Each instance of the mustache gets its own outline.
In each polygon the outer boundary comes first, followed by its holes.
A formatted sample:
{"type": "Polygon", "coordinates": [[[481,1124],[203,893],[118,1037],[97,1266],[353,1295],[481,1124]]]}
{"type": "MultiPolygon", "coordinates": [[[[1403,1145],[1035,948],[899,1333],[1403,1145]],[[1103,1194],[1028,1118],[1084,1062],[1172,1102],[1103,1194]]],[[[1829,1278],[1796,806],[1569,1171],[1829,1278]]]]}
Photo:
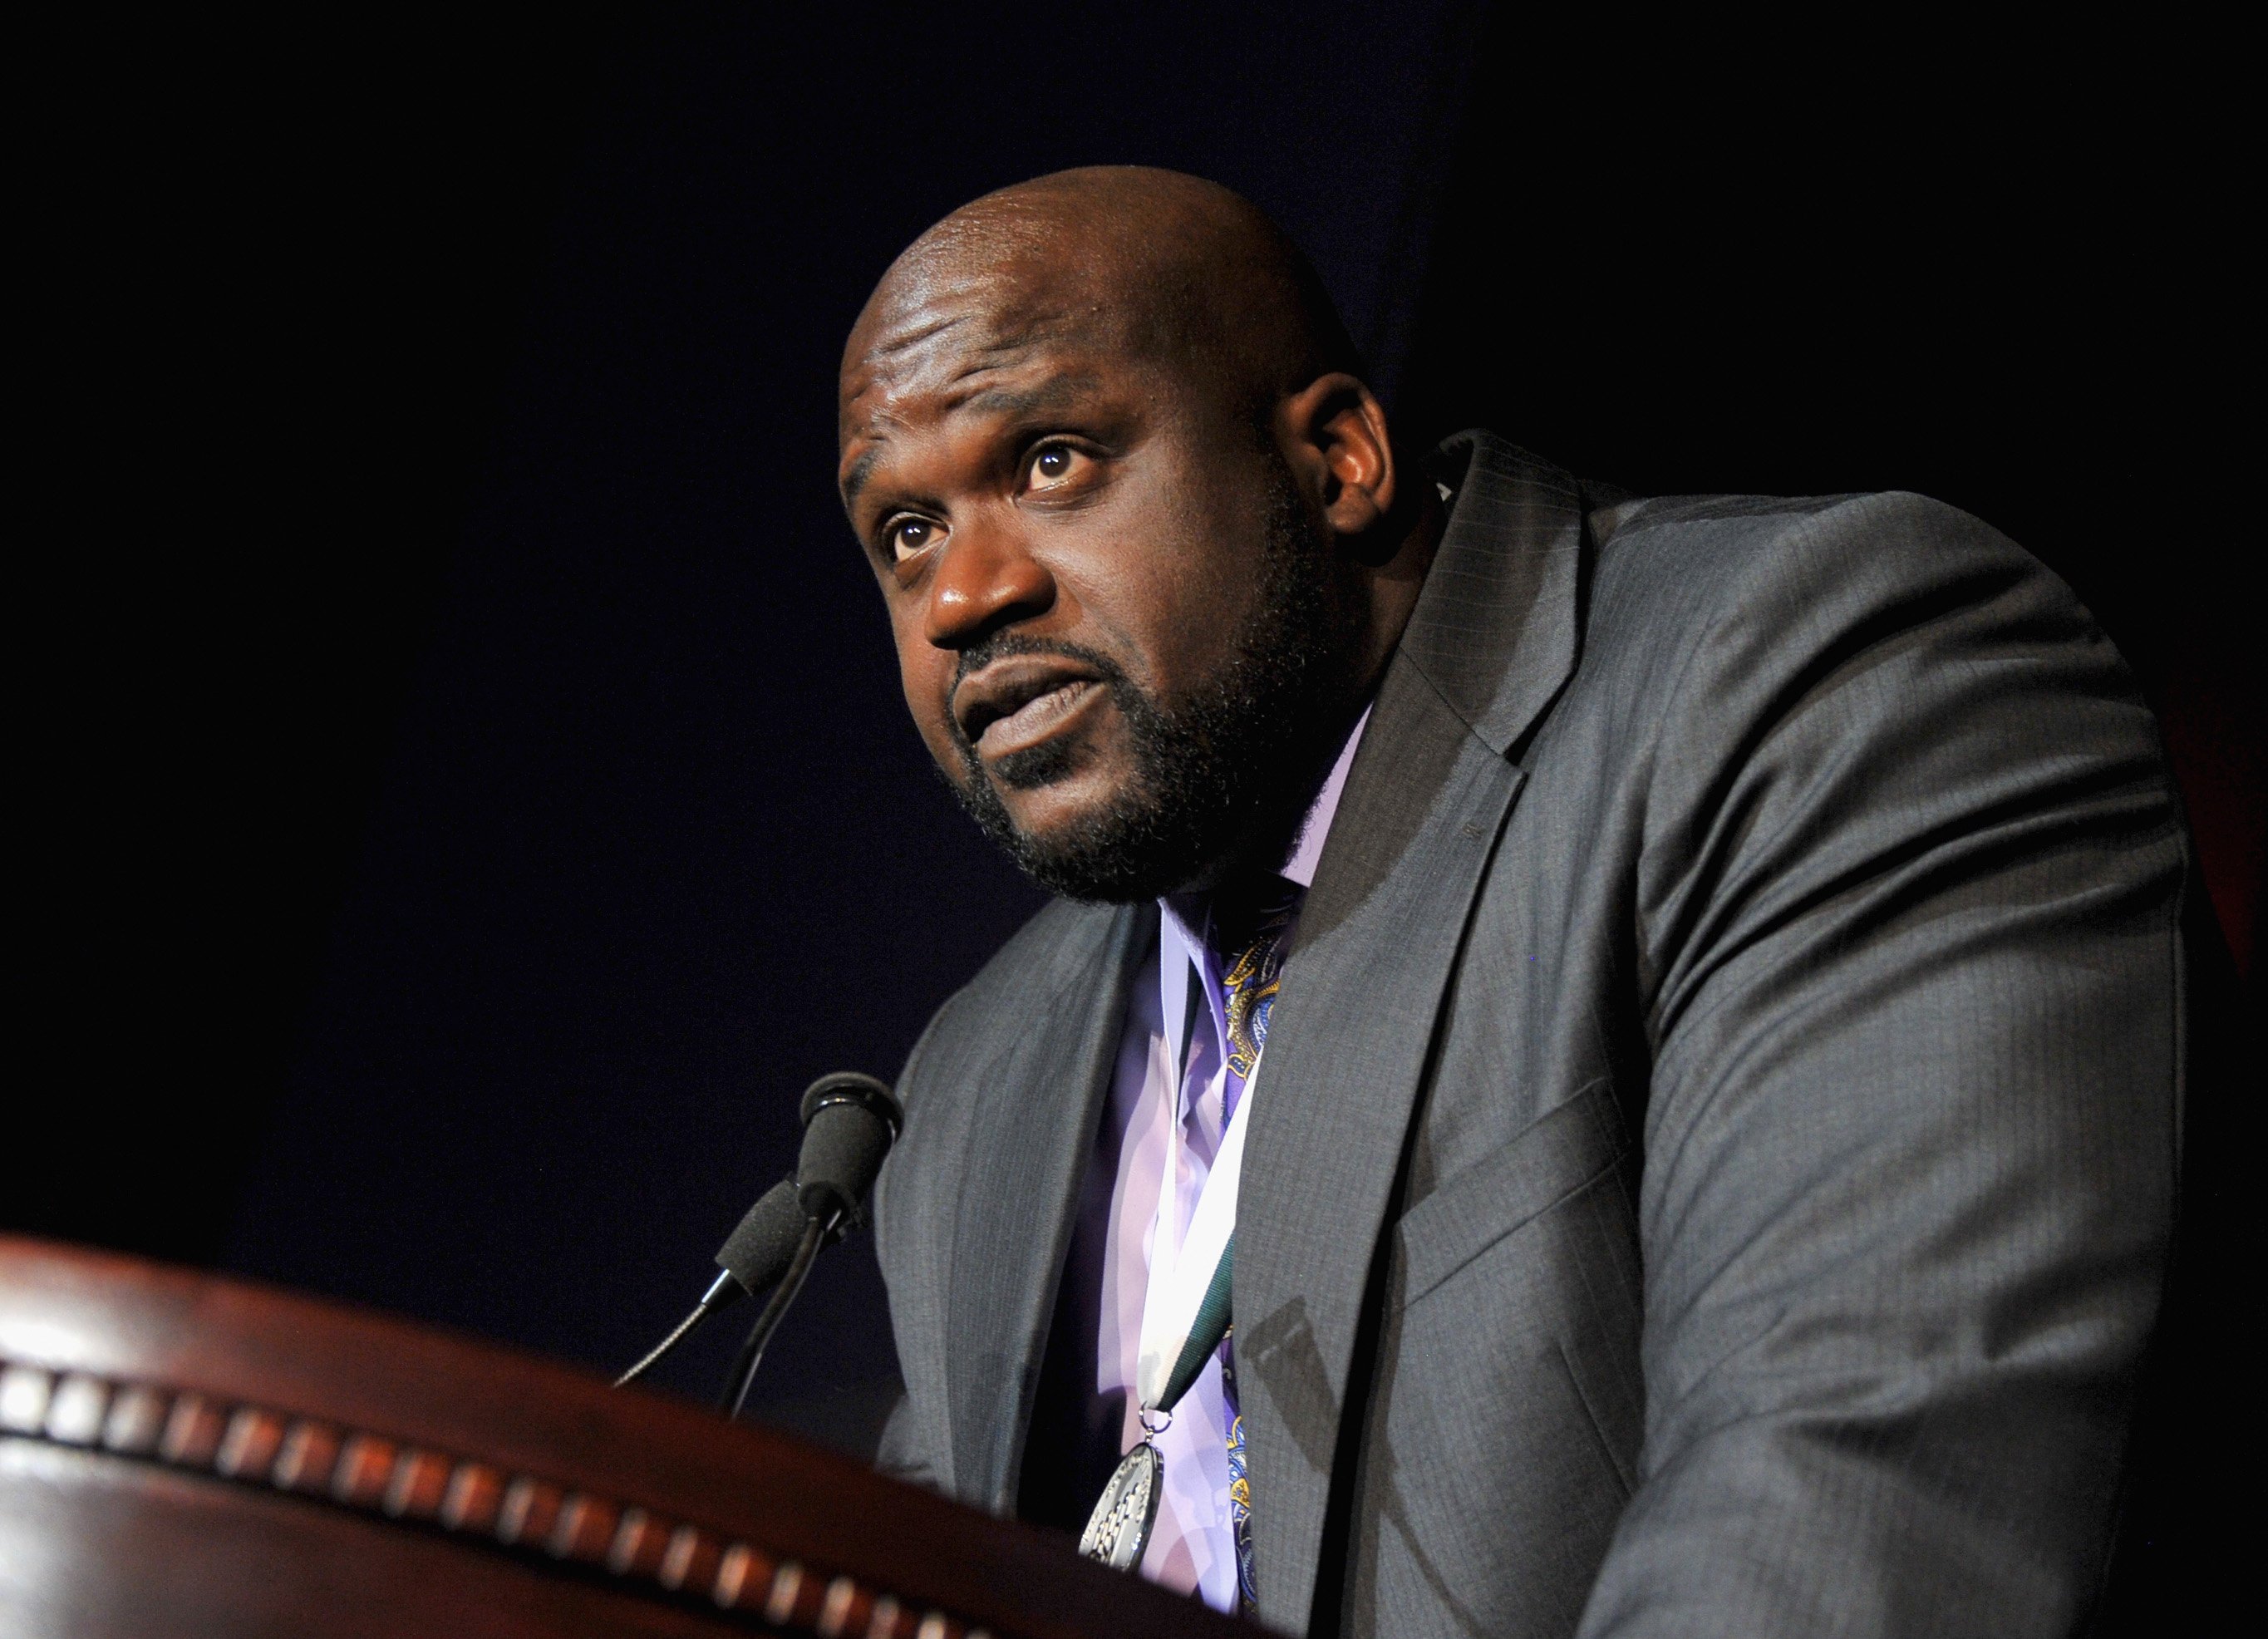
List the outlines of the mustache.
{"type": "Polygon", "coordinates": [[[1071,660],[1092,668],[1108,687],[1122,689],[1127,681],[1123,668],[1103,653],[1084,646],[1059,640],[1042,639],[1005,631],[995,634],[960,653],[947,692],[949,698],[971,674],[997,661],[1011,657],[1045,655],[1071,660]]]}

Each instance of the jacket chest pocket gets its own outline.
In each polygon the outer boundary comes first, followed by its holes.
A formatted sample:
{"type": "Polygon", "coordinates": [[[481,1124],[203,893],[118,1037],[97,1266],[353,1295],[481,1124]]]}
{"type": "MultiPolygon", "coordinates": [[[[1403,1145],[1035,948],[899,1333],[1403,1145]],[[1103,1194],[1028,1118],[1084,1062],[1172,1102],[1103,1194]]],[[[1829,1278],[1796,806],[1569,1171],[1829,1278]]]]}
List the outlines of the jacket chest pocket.
{"type": "MultiPolygon", "coordinates": [[[[1550,1426],[1533,1397],[1554,1381],[1573,1396],[1568,1402],[1624,1495],[1636,1485],[1645,1399],[1639,1351],[1644,1302],[1635,1216],[1634,1155],[1609,1081],[1602,1078],[1411,1209],[1397,1225],[1393,1334],[1441,1384],[1410,1385],[1421,1399],[1453,1381],[1461,1397],[1505,1408],[1527,1405],[1524,1429],[1498,1429],[1488,1436],[1519,1443],[1550,1426]]],[[[1531,1460],[1506,1446],[1507,1464],[1531,1460]]],[[[1468,1421],[1461,1439],[1478,1433],[1468,1421]]]]}
{"type": "Polygon", "coordinates": [[[1403,1214],[1396,1227],[1400,1268],[1400,1304],[1405,1310],[1425,1301],[1496,1245],[1594,1184],[1619,1163],[1629,1148],[1609,1079],[1596,1079],[1488,1158],[1467,1169],[1403,1214]]]}

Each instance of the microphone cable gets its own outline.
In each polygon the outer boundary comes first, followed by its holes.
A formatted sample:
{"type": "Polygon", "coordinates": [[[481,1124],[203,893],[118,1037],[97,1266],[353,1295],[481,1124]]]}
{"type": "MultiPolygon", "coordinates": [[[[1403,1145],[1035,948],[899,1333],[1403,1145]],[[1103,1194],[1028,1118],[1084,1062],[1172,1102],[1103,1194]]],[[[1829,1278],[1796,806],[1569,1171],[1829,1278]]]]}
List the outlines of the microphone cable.
{"type": "Polygon", "coordinates": [[[730,1420],[739,1420],[766,1346],[801,1289],[821,1249],[841,1216],[835,1213],[824,1220],[811,1218],[787,1270],[758,1317],[737,1355],[718,1406],[730,1420]]]}

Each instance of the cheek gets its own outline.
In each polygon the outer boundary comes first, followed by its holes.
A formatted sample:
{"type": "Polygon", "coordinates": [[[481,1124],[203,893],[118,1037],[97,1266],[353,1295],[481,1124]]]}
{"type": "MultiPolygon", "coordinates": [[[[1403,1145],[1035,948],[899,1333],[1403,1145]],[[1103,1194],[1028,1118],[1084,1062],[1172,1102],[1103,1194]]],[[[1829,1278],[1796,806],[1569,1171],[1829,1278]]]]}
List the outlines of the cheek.
{"type": "Polygon", "coordinates": [[[1225,635],[1238,630],[1259,589],[1258,528],[1236,508],[1206,508],[1178,498],[1174,504],[1154,512],[1135,542],[1096,558],[1086,594],[1089,611],[1098,624],[1113,630],[1125,649],[1139,658],[1138,681],[1162,694],[1174,696],[1217,668],[1225,635]]]}

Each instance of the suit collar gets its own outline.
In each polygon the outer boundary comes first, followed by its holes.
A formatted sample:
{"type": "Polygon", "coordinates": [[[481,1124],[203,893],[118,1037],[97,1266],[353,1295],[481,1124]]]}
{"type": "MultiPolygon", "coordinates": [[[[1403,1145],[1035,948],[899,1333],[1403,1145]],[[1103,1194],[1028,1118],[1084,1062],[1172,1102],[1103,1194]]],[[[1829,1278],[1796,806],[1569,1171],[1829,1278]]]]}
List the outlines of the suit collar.
{"type": "Polygon", "coordinates": [[[1574,667],[1584,501],[1573,476],[1484,431],[1459,432],[1440,446],[1433,469],[1455,492],[1451,515],[1420,598],[1401,640],[1400,652],[1433,684],[1450,708],[1498,755],[1507,755],[1563,686],[1574,667]]]}

